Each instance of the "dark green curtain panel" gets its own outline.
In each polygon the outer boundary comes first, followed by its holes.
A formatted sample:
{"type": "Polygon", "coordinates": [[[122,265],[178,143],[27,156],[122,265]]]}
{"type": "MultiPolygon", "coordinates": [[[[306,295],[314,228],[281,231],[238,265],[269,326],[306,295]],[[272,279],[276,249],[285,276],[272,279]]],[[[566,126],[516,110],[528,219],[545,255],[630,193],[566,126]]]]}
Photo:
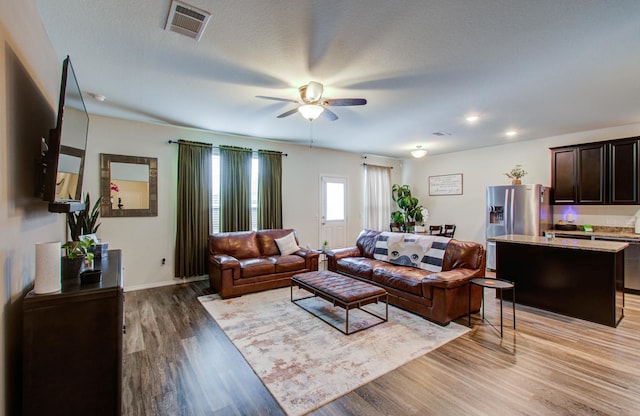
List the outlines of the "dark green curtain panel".
{"type": "Polygon", "coordinates": [[[208,240],[211,226],[212,182],[212,145],[179,140],[178,165],[177,214],[177,223],[175,261],[175,277],[184,277],[199,276],[207,274],[207,260],[208,240]]]}
{"type": "Polygon", "coordinates": [[[278,229],[282,228],[282,152],[263,150],[258,150],[258,157],[259,164],[258,177],[258,194],[257,221],[258,229],[278,229]]]}
{"type": "Polygon", "coordinates": [[[220,231],[225,232],[246,231],[251,229],[251,179],[252,149],[243,148],[231,146],[220,146],[220,231]]]}

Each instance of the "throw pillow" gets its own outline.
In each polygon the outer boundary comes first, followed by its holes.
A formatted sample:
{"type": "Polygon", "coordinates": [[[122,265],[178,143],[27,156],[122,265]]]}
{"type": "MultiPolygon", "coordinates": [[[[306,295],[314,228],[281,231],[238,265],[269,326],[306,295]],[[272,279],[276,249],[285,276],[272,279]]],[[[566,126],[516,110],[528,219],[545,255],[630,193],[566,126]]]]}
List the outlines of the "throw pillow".
{"type": "Polygon", "coordinates": [[[293,232],[283,237],[274,240],[276,243],[281,254],[282,255],[289,255],[299,250],[301,248],[297,244],[293,232]]]}

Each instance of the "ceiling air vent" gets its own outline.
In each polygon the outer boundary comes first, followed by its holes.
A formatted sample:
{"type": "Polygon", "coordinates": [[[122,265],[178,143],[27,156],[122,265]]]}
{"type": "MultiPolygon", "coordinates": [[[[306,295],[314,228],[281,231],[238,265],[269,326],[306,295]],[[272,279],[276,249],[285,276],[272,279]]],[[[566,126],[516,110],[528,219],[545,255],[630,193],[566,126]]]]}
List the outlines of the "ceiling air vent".
{"type": "Polygon", "coordinates": [[[170,9],[165,28],[165,30],[176,32],[195,39],[199,41],[211,16],[209,12],[196,8],[181,1],[173,0],[170,9]]]}

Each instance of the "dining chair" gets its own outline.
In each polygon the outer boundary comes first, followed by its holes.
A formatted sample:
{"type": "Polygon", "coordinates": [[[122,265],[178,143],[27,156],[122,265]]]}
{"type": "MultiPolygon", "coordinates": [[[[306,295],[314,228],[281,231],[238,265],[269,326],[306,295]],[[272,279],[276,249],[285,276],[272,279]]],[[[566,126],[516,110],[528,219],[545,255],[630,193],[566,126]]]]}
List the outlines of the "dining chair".
{"type": "Polygon", "coordinates": [[[456,225],[454,224],[445,224],[444,227],[444,231],[443,229],[442,235],[448,237],[453,238],[456,229],[456,225]]]}
{"type": "Polygon", "coordinates": [[[429,234],[432,235],[440,235],[442,232],[442,226],[440,225],[433,225],[429,226],[429,234]]]}

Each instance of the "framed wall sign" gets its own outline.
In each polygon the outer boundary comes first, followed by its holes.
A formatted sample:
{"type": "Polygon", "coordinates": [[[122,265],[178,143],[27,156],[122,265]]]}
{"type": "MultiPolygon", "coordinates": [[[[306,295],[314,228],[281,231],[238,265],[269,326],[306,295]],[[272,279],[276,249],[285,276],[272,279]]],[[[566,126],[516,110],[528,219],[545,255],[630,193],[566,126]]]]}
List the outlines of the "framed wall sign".
{"type": "Polygon", "coordinates": [[[429,176],[429,196],[446,195],[463,195],[463,173],[451,174],[445,175],[429,176]]]}

